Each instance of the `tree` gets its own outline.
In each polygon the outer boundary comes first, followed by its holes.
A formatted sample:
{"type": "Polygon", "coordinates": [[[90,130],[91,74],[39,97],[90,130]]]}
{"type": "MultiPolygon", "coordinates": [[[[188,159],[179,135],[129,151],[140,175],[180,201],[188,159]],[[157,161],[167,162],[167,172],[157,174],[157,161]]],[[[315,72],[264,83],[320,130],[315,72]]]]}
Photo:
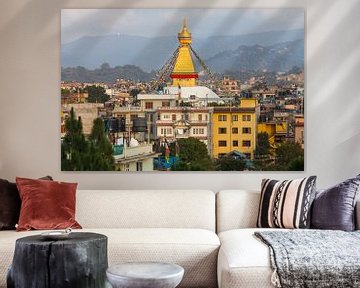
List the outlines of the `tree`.
{"type": "Polygon", "coordinates": [[[288,166],[288,170],[291,171],[304,171],[304,157],[302,156],[300,156],[296,158],[292,160],[291,160],[288,166]]]}
{"type": "Polygon", "coordinates": [[[226,155],[216,160],[215,165],[215,169],[219,171],[242,171],[244,170],[246,166],[246,162],[242,159],[236,159],[232,156],[230,155],[226,155]]]}
{"type": "Polygon", "coordinates": [[[104,103],[110,99],[110,96],[105,93],[105,89],[104,88],[99,86],[91,85],[92,86],[88,86],[84,89],[88,92],[88,96],[87,101],[90,103],[104,103]]]}
{"type": "Polygon", "coordinates": [[[140,92],[140,90],[136,88],[134,88],[129,91],[129,95],[134,98],[138,97],[137,96],[140,92]]]}
{"type": "Polygon", "coordinates": [[[105,131],[105,127],[102,118],[96,118],[93,123],[92,131],[89,137],[90,149],[89,158],[90,156],[89,165],[90,165],[89,170],[92,171],[113,171],[115,168],[115,162],[113,156],[113,149],[111,144],[106,136],[105,131]]]}
{"type": "Polygon", "coordinates": [[[269,152],[270,146],[268,133],[264,132],[261,132],[257,134],[257,143],[255,153],[256,156],[264,156],[269,154],[269,152]]]}
{"type": "Polygon", "coordinates": [[[63,141],[61,145],[61,169],[64,171],[84,171],[88,164],[87,158],[89,146],[86,140],[83,133],[81,118],[76,119],[75,113],[72,107],[70,113],[70,117],[66,120],[65,125],[66,133],[64,137],[63,141]]]}
{"type": "Polygon", "coordinates": [[[303,162],[304,152],[300,144],[296,142],[284,141],[286,142],[281,143],[276,149],[276,159],[275,163],[277,168],[277,170],[290,170],[293,165],[296,165],[296,167],[299,167],[299,162],[303,162]],[[293,162],[291,161],[296,161],[297,162],[293,162]],[[302,156],[302,161],[301,159],[302,156]]]}
{"type": "Polygon", "coordinates": [[[171,169],[179,171],[200,171],[213,170],[213,164],[208,153],[206,145],[198,139],[191,137],[178,140],[179,150],[179,162],[171,169]]]}

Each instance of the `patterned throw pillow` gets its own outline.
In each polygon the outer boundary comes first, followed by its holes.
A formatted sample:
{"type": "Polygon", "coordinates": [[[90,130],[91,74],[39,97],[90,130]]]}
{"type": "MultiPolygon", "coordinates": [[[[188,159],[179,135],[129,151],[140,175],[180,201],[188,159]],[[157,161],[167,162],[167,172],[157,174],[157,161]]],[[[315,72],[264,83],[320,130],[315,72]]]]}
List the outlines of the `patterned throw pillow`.
{"type": "Polygon", "coordinates": [[[315,192],[316,176],[311,176],[305,178],[281,181],[268,179],[263,179],[261,186],[261,195],[257,223],[257,227],[270,228],[286,228],[290,229],[297,228],[308,228],[310,224],[310,207],[314,198],[315,192]]]}

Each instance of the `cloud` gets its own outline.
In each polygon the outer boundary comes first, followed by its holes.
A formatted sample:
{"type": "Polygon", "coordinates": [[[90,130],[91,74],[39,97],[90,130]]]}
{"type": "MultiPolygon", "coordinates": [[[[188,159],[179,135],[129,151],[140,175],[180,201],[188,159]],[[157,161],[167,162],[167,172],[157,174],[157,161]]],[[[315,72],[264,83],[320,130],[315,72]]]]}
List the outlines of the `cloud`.
{"type": "Polygon", "coordinates": [[[213,35],[230,35],[245,34],[275,30],[299,29],[304,28],[304,10],[299,8],[288,8],[284,9],[63,9],[61,15],[62,43],[66,43],[85,36],[91,36],[115,34],[123,34],[145,36],[149,37],[156,36],[166,36],[173,35],[179,31],[183,18],[187,17],[192,33],[198,37],[207,37],[213,35]]]}

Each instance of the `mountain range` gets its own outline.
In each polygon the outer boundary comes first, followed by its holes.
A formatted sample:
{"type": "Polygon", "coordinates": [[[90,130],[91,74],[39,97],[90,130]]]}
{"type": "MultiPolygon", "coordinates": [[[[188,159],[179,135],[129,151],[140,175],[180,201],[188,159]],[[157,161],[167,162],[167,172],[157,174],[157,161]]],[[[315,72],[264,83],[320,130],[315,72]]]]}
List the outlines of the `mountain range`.
{"type": "MultiPolygon", "coordinates": [[[[193,38],[192,46],[213,72],[220,73],[227,70],[237,69],[241,67],[252,70],[263,69],[274,71],[282,71],[295,66],[303,67],[304,52],[304,29],[298,30],[274,31],[233,36],[214,36],[206,38],[193,38]]],[[[152,37],[152,38],[128,35],[109,35],[107,36],[87,36],[61,46],[61,59],[63,68],[81,66],[88,69],[94,69],[100,67],[103,63],[107,63],[111,66],[135,65],[145,72],[159,69],[172,55],[178,44],[177,36],[152,37]]]]}

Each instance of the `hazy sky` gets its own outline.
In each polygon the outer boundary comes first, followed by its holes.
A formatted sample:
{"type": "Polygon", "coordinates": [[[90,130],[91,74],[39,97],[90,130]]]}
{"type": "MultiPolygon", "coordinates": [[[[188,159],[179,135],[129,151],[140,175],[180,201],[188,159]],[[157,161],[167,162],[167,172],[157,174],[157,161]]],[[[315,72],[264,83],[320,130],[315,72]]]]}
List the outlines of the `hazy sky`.
{"type": "Polygon", "coordinates": [[[175,35],[180,29],[184,17],[187,17],[188,26],[195,37],[206,37],[214,35],[237,35],[276,30],[304,29],[304,9],[288,8],[285,9],[62,9],[61,14],[61,39],[62,43],[70,42],[84,36],[91,36],[115,34],[122,34],[144,36],[148,37],[159,36],[166,36],[175,35]]]}

